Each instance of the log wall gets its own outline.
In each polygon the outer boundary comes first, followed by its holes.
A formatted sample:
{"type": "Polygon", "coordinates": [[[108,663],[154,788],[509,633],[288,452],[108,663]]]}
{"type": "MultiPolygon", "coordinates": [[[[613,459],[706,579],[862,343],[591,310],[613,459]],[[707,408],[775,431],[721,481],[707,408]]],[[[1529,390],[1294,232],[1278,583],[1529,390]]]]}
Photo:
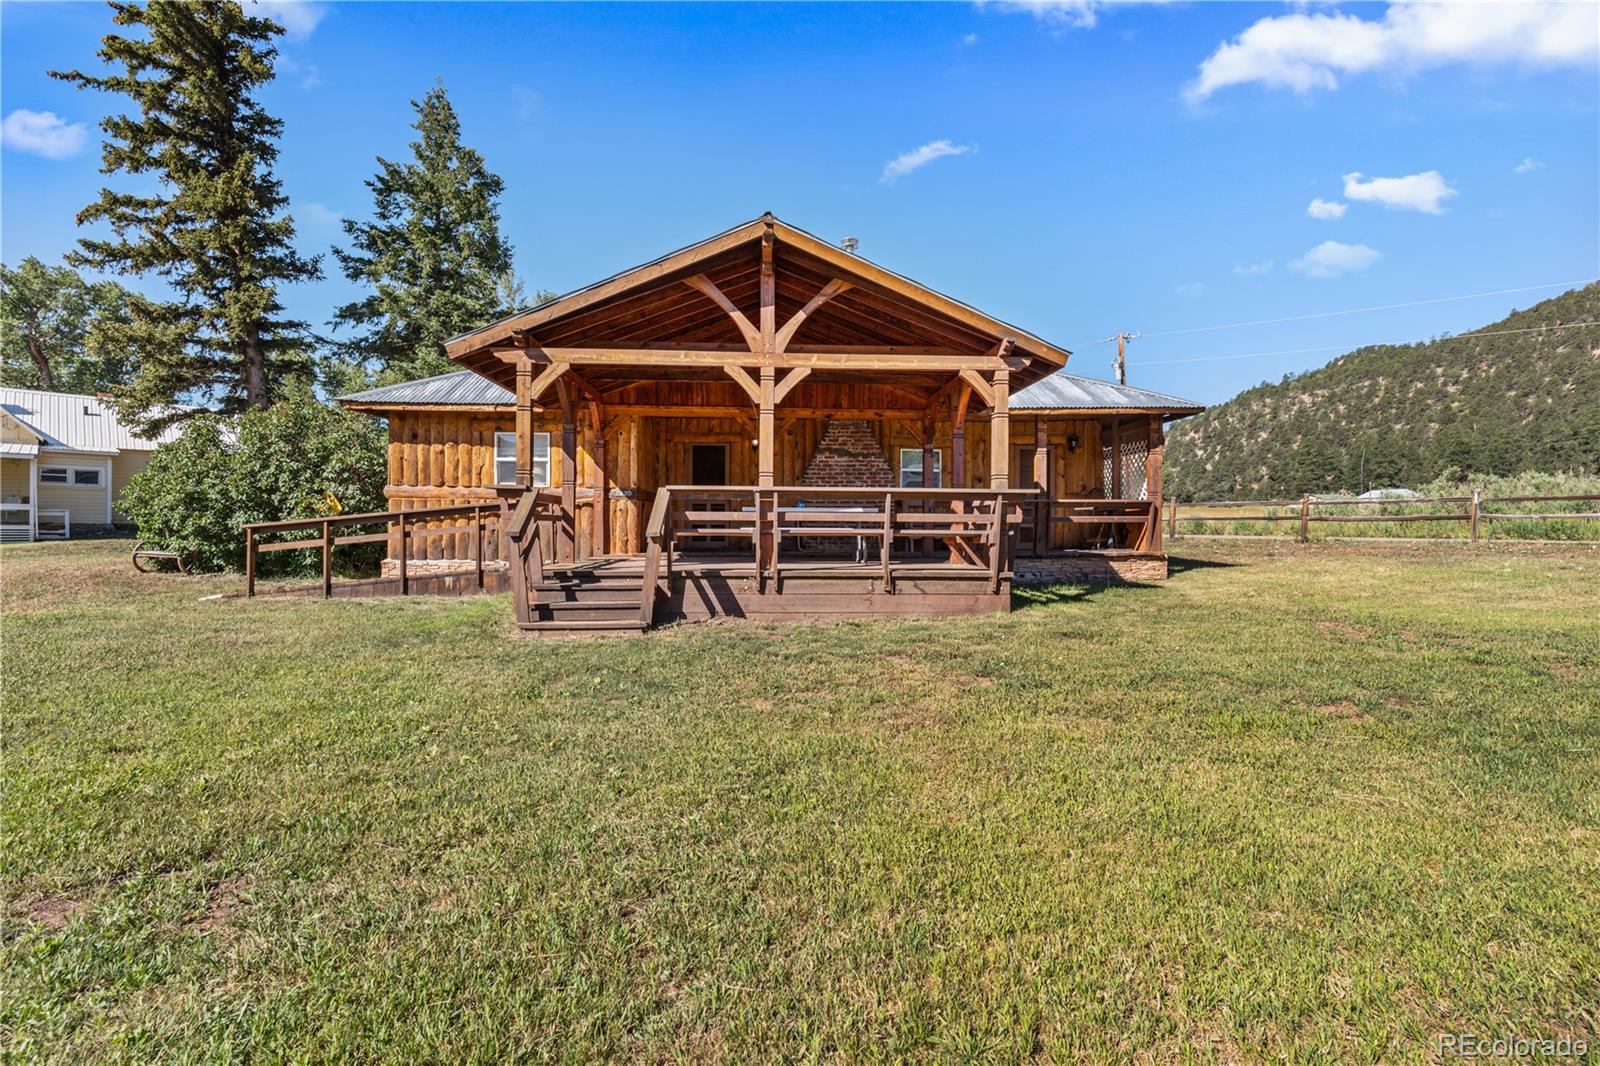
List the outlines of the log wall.
{"type": "MultiPolygon", "coordinates": [[[[577,536],[581,553],[635,554],[643,551],[643,530],[656,488],[692,482],[691,444],[720,443],[728,448],[728,479],[731,484],[754,485],[758,475],[753,420],[725,416],[685,418],[601,411],[598,430],[588,406],[579,405],[576,459],[577,536]],[[596,503],[605,508],[604,526],[596,520],[596,503]],[[596,462],[604,442],[604,469],[596,462]]],[[[502,495],[494,483],[494,433],[514,431],[514,412],[496,409],[483,412],[400,410],[389,412],[389,470],[385,496],[396,511],[476,502],[496,508],[502,495]]],[[[1046,418],[1054,497],[1102,495],[1101,435],[1098,420],[1046,418]],[[1069,454],[1065,443],[1071,434],[1079,436],[1078,448],[1069,454]]],[[[821,417],[784,417],[780,406],[775,451],[775,481],[780,485],[798,485],[815,451],[826,421],[821,417]]],[[[989,435],[986,415],[974,411],[966,425],[966,487],[987,487],[989,480],[989,435]]],[[[920,448],[921,423],[882,418],[873,422],[884,453],[897,474],[900,448],[920,448]]],[[[1030,486],[1032,473],[1019,459],[1022,452],[1033,447],[1035,417],[1014,412],[1011,421],[1013,487],[1030,486]]],[[[464,533],[458,537],[427,537],[414,543],[412,557],[433,560],[471,558],[471,539],[464,533]]],[[[560,410],[549,409],[535,413],[535,431],[550,433],[550,486],[560,487],[563,479],[560,410]]],[[[946,487],[952,487],[952,428],[947,414],[933,427],[946,487]]],[[[1056,547],[1070,547],[1077,530],[1058,529],[1056,547]]],[[[708,384],[706,400],[722,402],[726,398],[708,384]]],[[[488,544],[489,558],[504,557],[501,544],[488,544]]],[[[880,395],[865,394],[848,399],[882,399],[880,395]]],[[[391,542],[391,558],[399,547],[391,542]]]]}

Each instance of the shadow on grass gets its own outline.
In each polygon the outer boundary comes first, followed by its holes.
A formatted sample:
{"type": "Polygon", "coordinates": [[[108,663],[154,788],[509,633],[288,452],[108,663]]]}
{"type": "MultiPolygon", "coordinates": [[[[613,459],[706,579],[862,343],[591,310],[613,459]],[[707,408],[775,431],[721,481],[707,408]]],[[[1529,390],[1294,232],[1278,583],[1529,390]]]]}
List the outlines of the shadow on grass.
{"type": "Polygon", "coordinates": [[[1169,578],[1192,571],[1216,568],[1233,568],[1248,565],[1244,563],[1222,561],[1213,559],[1186,558],[1175,556],[1169,556],[1168,561],[1169,578]]]}
{"type": "Polygon", "coordinates": [[[1011,603],[1013,611],[1022,609],[1060,604],[1087,602],[1110,589],[1151,589],[1159,587],[1149,583],[1129,582],[1102,582],[1091,584],[1060,583],[1013,588],[1011,603]]]}

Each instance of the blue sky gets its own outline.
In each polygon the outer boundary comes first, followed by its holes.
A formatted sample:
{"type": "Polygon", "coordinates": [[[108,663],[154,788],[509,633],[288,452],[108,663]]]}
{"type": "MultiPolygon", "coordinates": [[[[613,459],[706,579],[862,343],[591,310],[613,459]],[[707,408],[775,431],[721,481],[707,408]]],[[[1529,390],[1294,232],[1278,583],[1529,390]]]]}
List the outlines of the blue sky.
{"type": "MultiPolygon", "coordinates": [[[[502,221],[528,285],[566,291],[769,210],[828,239],[856,235],[868,257],[1076,350],[1070,370],[1109,377],[1111,346],[1094,342],[1121,328],[1151,333],[1130,346],[1129,382],[1215,403],[1252,384],[1323,363],[1348,346],[1464,331],[1559,291],[1553,289],[1265,326],[1154,336],[1172,331],[1600,277],[1600,8],[1590,5],[1448,6],[1077,3],[740,5],[294,3],[264,6],[292,28],[265,103],[287,123],[279,167],[306,252],[324,251],[339,238],[338,216],[366,214],[374,155],[405,154],[414,100],[442,77],[464,121],[465,134],[506,182],[502,221]]],[[[102,4],[4,4],[1,10],[0,254],[9,263],[31,254],[55,261],[77,238],[73,217],[100,188],[97,123],[117,101],[46,78],[50,67],[89,67],[110,18],[102,4]]],[[[352,291],[327,258],[328,279],[284,292],[289,310],[319,326],[352,291]]]]}

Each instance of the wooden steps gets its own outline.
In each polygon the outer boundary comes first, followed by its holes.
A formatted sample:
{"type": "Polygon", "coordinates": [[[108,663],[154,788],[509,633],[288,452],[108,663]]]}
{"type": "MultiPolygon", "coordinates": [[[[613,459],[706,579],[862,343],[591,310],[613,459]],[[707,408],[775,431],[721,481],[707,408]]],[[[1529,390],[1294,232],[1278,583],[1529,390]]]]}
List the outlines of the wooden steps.
{"type": "Polygon", "coordinates": [[[617,633],[639,633],[648,627],[639,617],[643,582],[642,574],[590,566],[551,572],[544,581],[530,582],[530,620],[518,624],[521,631],[547,635],[617,633]]]}
{"type": "Polygon", "coordinates": [[[625,620],[555,620],[535,621],[519,624],[521,631],[549,635],[575,635],[601,633],[642,633],[646,628],[638,619],[636,613],[633,618],[625,620]]]}

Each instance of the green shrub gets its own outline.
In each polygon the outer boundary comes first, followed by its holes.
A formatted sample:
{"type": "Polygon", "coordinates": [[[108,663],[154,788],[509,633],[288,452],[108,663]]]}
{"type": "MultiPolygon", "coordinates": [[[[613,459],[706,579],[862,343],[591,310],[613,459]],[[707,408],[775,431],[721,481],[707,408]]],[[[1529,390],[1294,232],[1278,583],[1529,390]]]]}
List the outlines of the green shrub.
{"type": "MultiPolygon", "coordinates": [[[[122,494],[121,509],[138,525],[140,537],[159,547],[191,553],[197,569],[241,569],[243,564],[242,524],[386,509],[383,489],[386,479],[386,436],[380,424],[370,418],[319,403],[308,395],[225,421],[209,414],[195,418],[177,440],[157,448],[147,469],[134,477],[122,494]]],[[[318,565],[317,553],[293,551],[262,556],[262,562],[283,573],[306,572],[318,565]]],[[[359,552],[341,547],[338,558],[342,568],[359,564],[359,552]]],[[[281,539],[302,539],[308,534],[299,531],[281,539]]],[[[373,556],[380,546],[360,546],[373,556]]]]}

